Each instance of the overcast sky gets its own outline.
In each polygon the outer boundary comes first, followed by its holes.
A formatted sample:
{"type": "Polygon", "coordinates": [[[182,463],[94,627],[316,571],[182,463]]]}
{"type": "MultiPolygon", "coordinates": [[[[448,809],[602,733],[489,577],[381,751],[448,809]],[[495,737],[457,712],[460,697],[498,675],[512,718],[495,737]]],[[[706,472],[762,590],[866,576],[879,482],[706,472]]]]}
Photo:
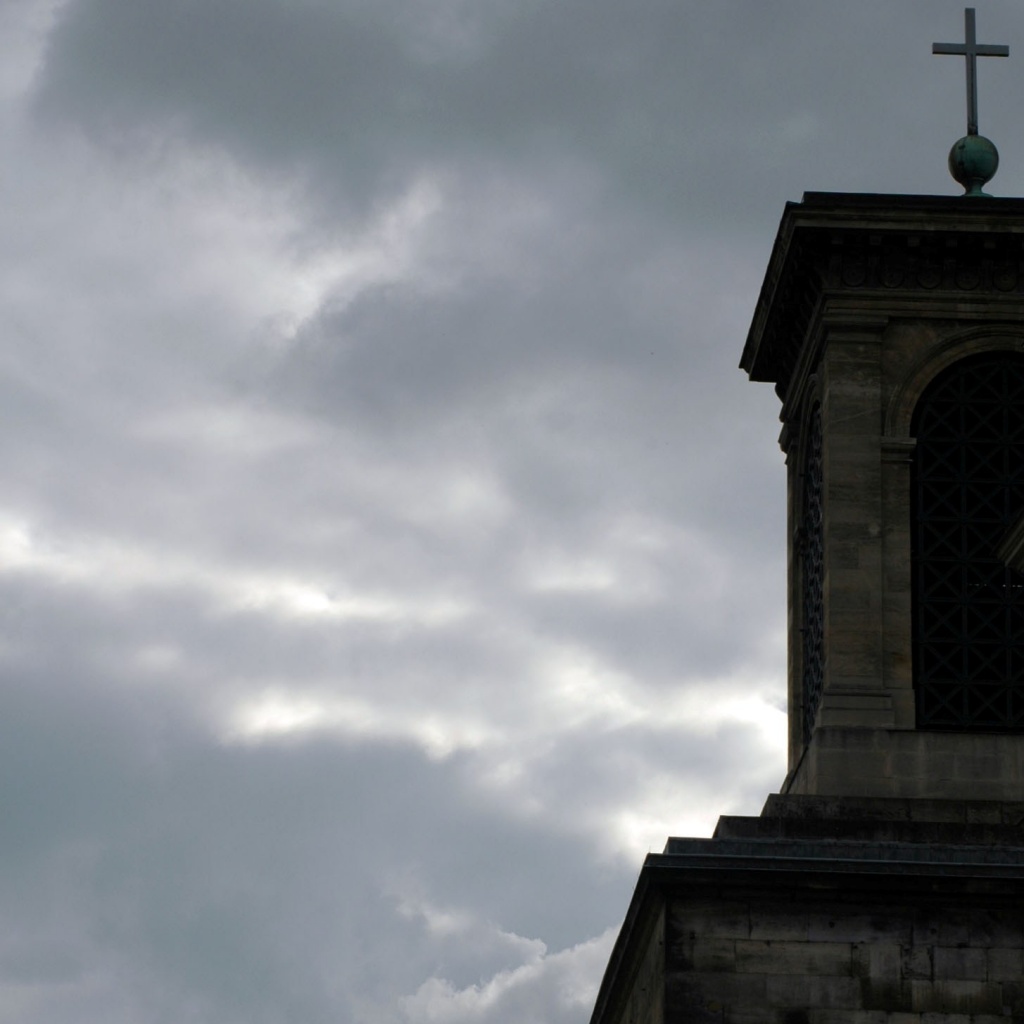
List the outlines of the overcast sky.
{"type": "MultiPolygon", "coordinates": [[[[0,0],[0,1023],[50,1024],[584,1024],[644,854],[672,835],[707,835],[719,813],[755,813],[784,777],[784,477],[774,393],[736,368],[783,204],[809,190],[955,194],[945,155],[965,128],[963,60],[930,55],[931,42],[962,40],[963,7],[953,3],[607,0],[0,0]]],[[[1024,7],[979,2],[979,41],[1010,44],[1011,58],[980,63],[981,127],[1003,154],[993,194],[1024,195],[1024,7]]]]}

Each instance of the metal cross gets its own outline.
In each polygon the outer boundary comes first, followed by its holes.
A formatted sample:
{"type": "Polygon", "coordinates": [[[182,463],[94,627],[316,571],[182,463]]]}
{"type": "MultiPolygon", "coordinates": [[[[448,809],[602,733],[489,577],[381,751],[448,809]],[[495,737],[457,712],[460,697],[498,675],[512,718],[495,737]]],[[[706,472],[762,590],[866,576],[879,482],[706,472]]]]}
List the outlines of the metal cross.
{"type": "Polygon", "coordinates": [[[978,135],[977,90],[977,76],[976,57],[981,56],[1009,56],[1009,47],[1004,45],[996,45],[978,44],[976,40],[975,19],[975,8],[966,8],[965,13],[965,44],[933,43],[932,54],[949,54],[966,56],[968,135],[978,135]]]}

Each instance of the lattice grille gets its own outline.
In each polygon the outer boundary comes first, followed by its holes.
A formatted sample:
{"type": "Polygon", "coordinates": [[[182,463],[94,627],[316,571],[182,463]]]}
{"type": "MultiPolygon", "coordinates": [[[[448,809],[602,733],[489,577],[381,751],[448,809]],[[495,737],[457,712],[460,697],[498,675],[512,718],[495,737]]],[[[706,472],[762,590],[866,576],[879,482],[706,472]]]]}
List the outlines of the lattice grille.
{"type": "Polygon", "coordinates": [[[803,589],[802,614],[802,680],[805,741],[809,739],[822,693],[824,670],[824,568],[822,427],[820,409],[817,405],[812,413],[809,427],[803,488],[802,543],[802,567],[803,589]]]}
{"type": "Polygon", "coordinates": [[[1024,360],[1005,354],[995,354],[959,362],[934,383],[922,398],[915,416],[916,448],[914,474],[914,656],[918,727],[981,730],[1024,730],[1024,576],[1006,567],[996,554],[1001,539],[1024,512],[1024,360]]]}

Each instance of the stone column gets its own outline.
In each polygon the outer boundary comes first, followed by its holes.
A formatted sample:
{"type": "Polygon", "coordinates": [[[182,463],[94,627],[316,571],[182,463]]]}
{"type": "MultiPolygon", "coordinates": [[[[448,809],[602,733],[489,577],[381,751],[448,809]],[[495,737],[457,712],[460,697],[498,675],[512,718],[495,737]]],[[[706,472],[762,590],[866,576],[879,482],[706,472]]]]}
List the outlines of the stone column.
{"type": "Polygon", "coordinates": [[[818,720],[819,726],[892,727],[892,700],[885,687],[883,645],[883,525],[881,439],[882,410],[881,324],[828,326],[822,359],[823,401],[825,612],[825,680],[818,720]]]}

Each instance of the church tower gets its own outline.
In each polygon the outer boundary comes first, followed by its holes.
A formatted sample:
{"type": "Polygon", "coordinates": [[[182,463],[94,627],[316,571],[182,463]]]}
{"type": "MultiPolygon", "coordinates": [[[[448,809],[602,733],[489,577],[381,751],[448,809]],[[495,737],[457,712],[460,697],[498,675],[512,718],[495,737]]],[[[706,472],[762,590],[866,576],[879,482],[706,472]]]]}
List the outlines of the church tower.
{"type": "Polygon", "coordinates": [[[1013,800],[1024,795],[1024,578],[1018,568],[1024,543],[1024,199],[811,194],[786,208],[741,363],[753,380],[773,382],[782,403],[782,444],[788,467],[790,771],[782,791],[795,794],[1013,800]]]}
{"type": "Polygon", "coordinates": [[[669,839],[663,855],[648,855],[598,996],[591,1024],[1021,1024],[1024,1020],[1024,199],[991,198],[983,190],[999,164],[995,146],[977,133],[976,58],[1008,55],[1007,47],[977,44],[974,11],[967,9],[964,44],[935,44],[933,52],[963,55],[967,69],[968,131],[950,150],[950,171],[965,191],[958,197],[809,193],[784,211],[740,364],[752,380],[775,384],[788,477],[789,766],[779,793],[770,795],[760,817],[722,817],[712,839],[669,839]]]}

